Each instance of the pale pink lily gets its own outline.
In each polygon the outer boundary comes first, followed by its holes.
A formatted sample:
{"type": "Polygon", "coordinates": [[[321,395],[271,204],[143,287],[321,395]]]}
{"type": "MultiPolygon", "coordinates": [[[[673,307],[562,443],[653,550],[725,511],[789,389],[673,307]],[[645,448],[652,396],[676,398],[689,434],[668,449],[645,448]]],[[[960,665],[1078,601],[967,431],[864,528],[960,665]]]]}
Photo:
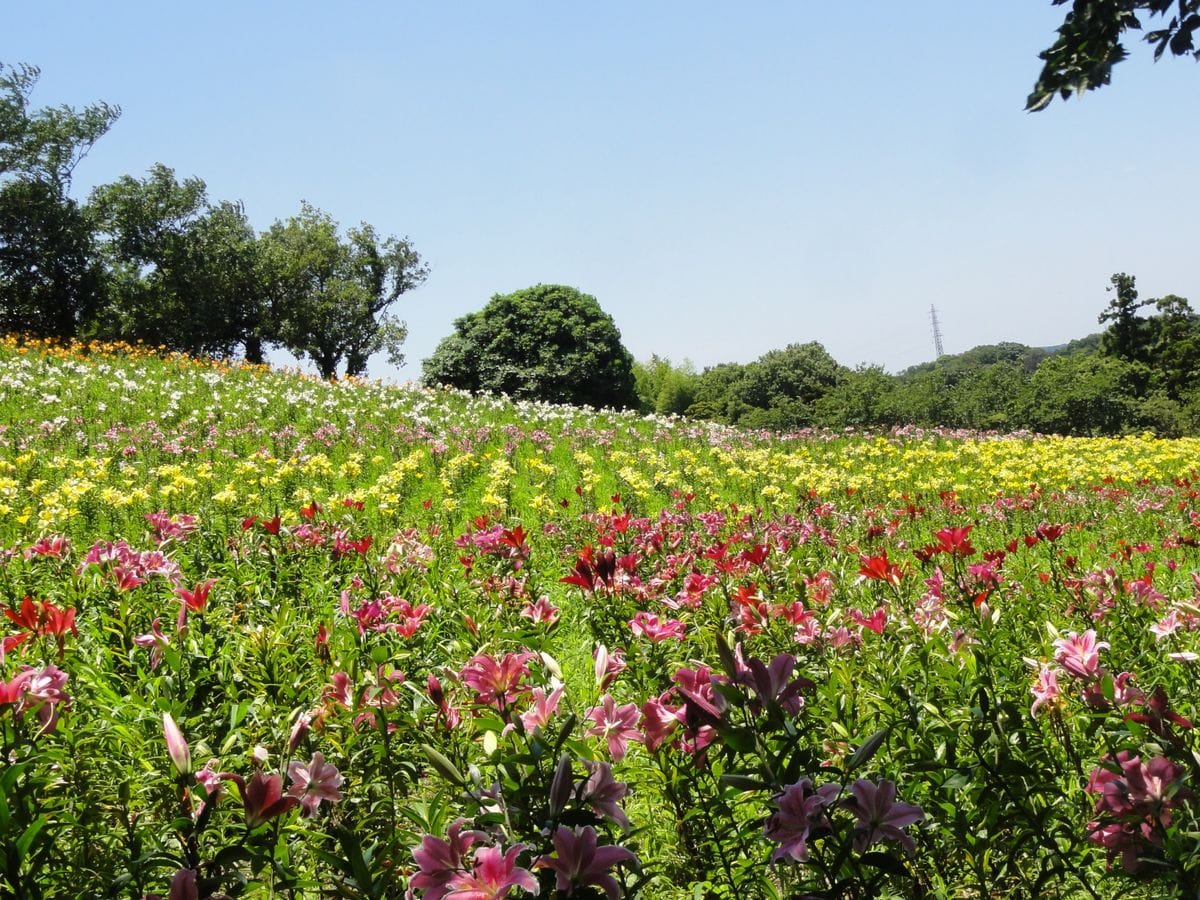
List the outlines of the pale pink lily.
{"type": "Polygon", "coordinates": [[[673,691],[668,690],[656,698],[650,698],[641,706],[641,727],[646,748],[652,752],[660,748],[686,720],[683,704],[673,705],[668,701],[674,700],[673,691]]]}
{"type": "Polygon", "coordinates": [[[1038,669],[1031,691],[1035,699],[1030,710],[1032,716],[1036,716],[1042,707],[1047,706],[1053,709],[1060,701],[1062,693],[1057,679],[1062,674],[1062,670],[1047,663],[1037,663],[1038,669]]]}
{"type": "Polygon", "coordinates": [[[1071,631],[1066,638],[1055,639],[1054,644],[1056,649],[1055,660],[1072,675],[1081,679],[1094,680],[1102,674],[1099,664],[1099,650],[1110,648],[1109,642],[1097,641],[1096,631],[1089,629],[1081,635],[1071,631]]]}
{"type": "Polygon", "coordinates": [[[151,624],[151,632],[134,636],[132,640],[136,646],[150,648],[150,664],[151,670],[156,669],[161,663],[164,648],[170,645],[160,627],[160,618],[156,617],[151,624]]]}
{"type": "Polygon", "coordinates": [[[0,707],[9,704],[15,704],[14,715],[19,718],[26,712],[35,712],[41,727],[37,736],[53,732],[56,728],[60,705],[69,704],[70,700],[64,689],[69,675],[52,664],[39,670],[26,666],[9,682],[0,682],[0,707]]]}
{"type": "Polygon", "coordinates": [[[600,690],[607,691],[617,676],[628,667],[623,657],[623,650],[617,649],[610,651],[603,645],[599,645],[594,652],[594,670],[596,683],[600,690]]]}
{"type": "Polygon", "coordinates": [[[684,640],[687,626],[681,621],[676,619],[660,620],[658,615],[644,611],[640,611],[628,622],[634,636],[644,637],[652,642],[657,643],[670,639],[684,640]]]}
{"type": "Polygon", "coordinates": [[[502,711],[512,706],[516,699],[530,690],[524,680],[531,674],[526,663],[535,657],[532,652],[524,651],[519,653],[509,653],[499,660],[487,654],[479,654],[471,658],[459,673],[462,681],[474,690],[479,704],[492,706],[502,711]]]}
{"type": "Polygon", "coordinates": [[[564,690],[562,686],[553,690],[548,697],[543,688],[537,687],[532,689],[533,707],[519,716],[526,731],[531,733],[537,728],[546,726],[556,711],[564,690]]]}
{"type": "Polygon", "coordinates": [[[181,730],[170,713],[163,713],[163,731],[168,753],[177,772],[181,777],[191,773],[191,763],[190,748],[181,730]]]}
{"type": "Polygon", "coordinates": [[[423,837],[421,844],[412,850],[412,855],[419,868],[409,884],[412,889],[421,890],[423,900],[441,900],[451,888],[451,881],[457,875],[462,874],[465,855],[474,842],[484,837],[480,831],[463,831],[466,821],[460,818],[450,826],[446,840],[427,835],[423,837]]]}
{"type": "Polygon", "coordinates": [[[309,817],[315,815],[322,801],[338,802],[343,798],[339,789],[345,779],[335,766],[326,762],[321,752],[317,751],[313,755],[311,761],[306,765],[298,761],[293,761],[289,764],[288,773],[292,782],[287,794],[298,799],[303,808],[302,816],[309,817]]]}
{"type": "Polygon", "coordinates": [[[594,724],[585,734],[602,737],[607,743],[610,753],[615,761],[621,761],[626,754],[629,740],[641,740],[642,736],[637,728],[639,716],[638,706],[632,703],[618,707],[611,695],[605,694],[601,699],[601,706],[591,709],[587,714],[594,724]]]}

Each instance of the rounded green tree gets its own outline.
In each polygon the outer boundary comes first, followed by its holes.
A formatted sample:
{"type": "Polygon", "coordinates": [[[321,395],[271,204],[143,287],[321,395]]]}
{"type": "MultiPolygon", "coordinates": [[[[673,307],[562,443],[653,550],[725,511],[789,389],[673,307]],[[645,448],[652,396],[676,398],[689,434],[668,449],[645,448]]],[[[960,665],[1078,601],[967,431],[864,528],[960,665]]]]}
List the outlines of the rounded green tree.
{"type": "Polygon", "coordinates": [[[466,390],[502,393],[514,398],[599,407],[636,407],[632,357],[622,344],[619,330],[594,297],[563,285],[538,285],[505,295],[495,295],[483,309],[455,320],[453,333],[443,340],[424,364],[424,380],[427,385],[448,385],[466,390]]]}

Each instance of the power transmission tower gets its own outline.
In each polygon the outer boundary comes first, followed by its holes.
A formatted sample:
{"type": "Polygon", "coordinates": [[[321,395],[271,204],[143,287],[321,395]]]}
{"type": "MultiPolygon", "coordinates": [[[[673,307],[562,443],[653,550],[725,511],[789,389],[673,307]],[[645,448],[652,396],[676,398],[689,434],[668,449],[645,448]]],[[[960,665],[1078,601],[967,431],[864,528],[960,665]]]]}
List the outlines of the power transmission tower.
{"type": "Polygon", "coordinates": [[[934,342],[936,358],[939,358],[944,355],[944,350],[941,332],[936,307],[931,304],[930,311],[930,318],[934,342]]]}

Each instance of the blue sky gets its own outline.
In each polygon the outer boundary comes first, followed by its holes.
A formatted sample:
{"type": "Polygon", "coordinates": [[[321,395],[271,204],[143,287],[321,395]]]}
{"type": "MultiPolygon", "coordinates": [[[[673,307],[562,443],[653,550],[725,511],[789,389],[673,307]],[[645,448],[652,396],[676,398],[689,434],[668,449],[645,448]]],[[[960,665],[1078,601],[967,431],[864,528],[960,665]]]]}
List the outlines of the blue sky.
{"type": "Polygon", "coordinates": [[[372,361],[373,376],[410,379],[459,315],[479,308],[492,296],[541,282],[571,284],[597,297],[639,360],[657,354],[696,363],[744,362],[792,342],[820,341],[842,364],[879,363],[892,372],[933,357],[928,307],[936,304],[948,353],[1006,339],[1046,346],[1095,332],[1112,272],[1134,274],[1143,298],[1177,292],[1200,306],[1194,217],[1200,186],[1193,167],[1200,129],[1200,67],[1187,59],[1151,63],[1149,49],[1138,42],[1108,88],[1030,116],[1022,106],[1064,10],[1045,0],[816,3],[807,2],[415,3],[93,3],[41,0],[5,9],[0,61],[41,66],[34,106],[104,100],[122,106],[122,117],[77,171],[74,194],[160,162],[207,182],[211,198],[241,200],[257,228],[297,213],[304,198],[346,225],[367,220],[382,233],[408,237],[433,268],[427,283],[393,307],[410,327],[405,369],[372,361]]]}

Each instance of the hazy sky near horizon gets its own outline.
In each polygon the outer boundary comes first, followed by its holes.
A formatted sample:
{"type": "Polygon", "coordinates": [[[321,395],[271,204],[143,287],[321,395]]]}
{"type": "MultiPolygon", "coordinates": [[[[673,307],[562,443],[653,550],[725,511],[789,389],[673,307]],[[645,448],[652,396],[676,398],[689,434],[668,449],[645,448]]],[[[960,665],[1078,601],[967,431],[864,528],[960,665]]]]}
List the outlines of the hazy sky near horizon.
{"type": "Polygon", "coordinates": [[[1152,63],[1150,48],[1136,38],[1108,88],[1032,115],[1022,109],[1064,10],[1047,0],[821,3],[804,2],[424,3],[211,2],[201,5],[126,1],[108,4],[43,0],[5,8],[0,61],[42,67],[32,106],[117,103],[123,115],[77,170],[74,194],[162,162],[184,176],[203,177],[213,200],[240,200],[257,229],[297,213],[304,198],[347,226],[366,220],[384,234],[406,235],[432,268],[428,282],[392,307],[410,326],[405,369],[372,360],[371,376],[410,379],[459,315],[481,308],[490,297],[541,282],[570,284],[598,298],[638,360],[657,354],[696,363],[744,362],[793,342],[819,341],[845,365],[876,362],[893,372],[934,356],[928,309],[936,305],[947,353],[1006,340],[1050,346],[1096,331],[1111,273],[1133,273],[1143,298],[1176,292],[1200,305],[1194,214],[1200,189],[1194,162],[1200,141],[1200,66],[1185,58],[1152,63]]]}

